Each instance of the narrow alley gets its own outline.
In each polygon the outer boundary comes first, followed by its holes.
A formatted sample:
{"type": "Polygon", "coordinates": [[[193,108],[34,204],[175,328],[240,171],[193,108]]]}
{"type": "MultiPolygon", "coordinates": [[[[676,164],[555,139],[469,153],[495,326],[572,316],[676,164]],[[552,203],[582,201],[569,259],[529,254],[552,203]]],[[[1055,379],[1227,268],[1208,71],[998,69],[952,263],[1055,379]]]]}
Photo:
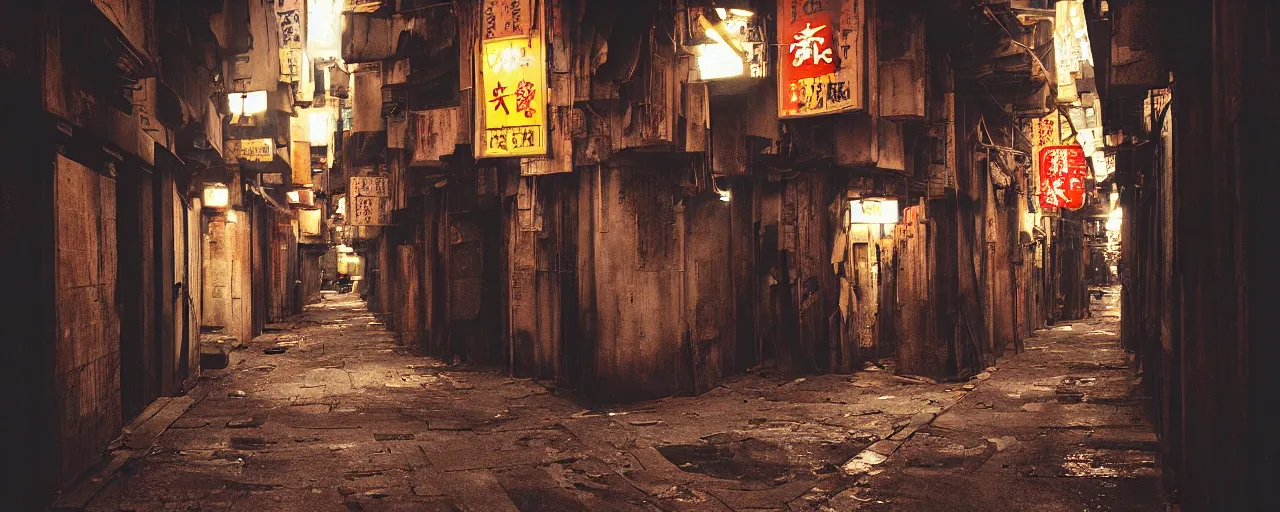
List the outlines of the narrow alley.
{"type": "Polygon", "coordinates": [[[1280,161],[1272,152],[1280,124],[1280,2],[1273,0],[40,0],[7,3],[0,27],[0,296],[1,512],[184,510],[735,511],[1069,511],[1244,512],[1280,510],[1280,343],[1274,342],[1280,251],[1269,219],[1280,218],[1280,161]]]}
{"type": "Polygon", "coordinates": [[[853,377],[829,375],[790,380],[755,374],[733,379],[704,395],[589,409],[550,385],[417,355],[403,347],[351,295],[333,295],[235,352],[229,369],[209,372],[187,401],[166,403],[127,428],[117,452],[126,458],[63,498],[62,507],[95,511],[136,510],[473,510],[477,511],[698,510],[1159,510],[1154,465],[1155,438],[1137,405],[1133,377],[1119,348],[1117,290],[1112,290],[1090,319],[1042,331],[1027,340],[1028,349],[964,383],[913,382],[872,366],[853,377]]]}

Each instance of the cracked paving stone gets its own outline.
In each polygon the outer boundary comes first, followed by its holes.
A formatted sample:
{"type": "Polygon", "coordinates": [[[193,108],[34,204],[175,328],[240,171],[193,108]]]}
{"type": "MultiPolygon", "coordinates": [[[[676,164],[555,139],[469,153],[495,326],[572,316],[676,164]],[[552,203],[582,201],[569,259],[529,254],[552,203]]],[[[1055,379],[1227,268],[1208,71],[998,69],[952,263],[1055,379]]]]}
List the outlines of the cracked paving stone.
{"type": "MultiPolygon", "coordinates": [[[[253,349],[237,352],[238,369],[198,381],[207,398],[194,403],[154,444],[166,451],[132,461],[111,496],[103,496],[87,510],[120,510],[119,503],[159,503],[147,498],[163,490],[200,509],[218,509],[214,502],[235,502],[234,509],[375,510],[474,510],[491,511],[542,510],[676,511],[816,509],[818,503],[854,484],[841,468],[852,460],[867,463],[882,451],[894,454],[872,471],[892,465],[897,455],[883,439],[952,406],[960,398],[932,384],[905,386],[891,379],[892,370],[857,376],[813,375],[799,382],[774,375],[753,374],[731,378],[710,393],[618,407],[575,402],[532,380],[514,379],[492,369],[456,366],[397,347],[392,335],[355,318],[367,315],[359,302],[330,302],[306,308],[306,321],[290,321],[288,330],[248,342],[253,349]],[[265,346],[296,340],[303,346],[325,346],[324,353],[295,351],[285,358],[260,353],[265,346]],[[413,383],[402,388],[385,385],[389,382],[413,383]],[[245,400],[227,394],[245,390],[245,400]],[[211,485],[228,494],[212,496],[211,485]]],[[[1112,458],[1118,467],[1135,459],[1112,458]]],[[[1020,443],[1000,453],[1019,453],[1020,443]]],[[[987,381],[994,383],[1007,373],[1003,370],[987,381]]],[[[1073,372],[1083,378],[1094,376],[1088,371],[1073,372]]]]}

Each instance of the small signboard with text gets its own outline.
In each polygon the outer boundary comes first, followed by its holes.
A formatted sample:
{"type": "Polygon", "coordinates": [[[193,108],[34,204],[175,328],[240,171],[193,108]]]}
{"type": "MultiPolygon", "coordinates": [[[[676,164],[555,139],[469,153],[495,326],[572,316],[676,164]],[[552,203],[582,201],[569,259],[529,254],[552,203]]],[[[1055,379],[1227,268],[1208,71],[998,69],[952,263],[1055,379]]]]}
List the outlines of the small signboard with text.
{"type": "Polygon", "coordinates": [[[225,141],[224,146],[225,162],[233,164],[243,161],[250,162],[269,163],[273,161],[275,154],[275,144],[273,139],[269,138],[259,139],[231,139],[225,141]]]}
{"type": "Polygon", "coordinates": [[[382,226],[391,224],[391,200],[389,192],[389,178],[384,176],[361,176],[349,178],[347,194],[348,202],[346,216],[346,224],[350,226],[382,226]]]}
{"type": "Polygon", "coordinates": [[[478,108],[483,114],[482,140],[477,141],[481,158],[543,156],[548,153],[547,78],[546,56],[543,28],[532,0],[485,0],[481,20],[481,45],[477,59],[478,75],[478,90],[475,96],[478,108]]]}

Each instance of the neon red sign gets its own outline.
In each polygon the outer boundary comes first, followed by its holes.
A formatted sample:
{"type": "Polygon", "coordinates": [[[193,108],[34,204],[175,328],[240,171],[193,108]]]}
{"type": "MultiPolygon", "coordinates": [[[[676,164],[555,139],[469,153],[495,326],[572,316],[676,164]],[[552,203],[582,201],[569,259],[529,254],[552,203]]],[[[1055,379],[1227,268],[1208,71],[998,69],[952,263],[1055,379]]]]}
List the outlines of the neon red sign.
{"type": "Polygon", "coordinates": [[[1044,209],[1063,208],[1074,210],[1083,207],[1084,203],[1085,182],[1088,171],[1085,154],[1081,146],[1053,146],[1042,149],[1039,156],[1040,204],[1044,209]]]}

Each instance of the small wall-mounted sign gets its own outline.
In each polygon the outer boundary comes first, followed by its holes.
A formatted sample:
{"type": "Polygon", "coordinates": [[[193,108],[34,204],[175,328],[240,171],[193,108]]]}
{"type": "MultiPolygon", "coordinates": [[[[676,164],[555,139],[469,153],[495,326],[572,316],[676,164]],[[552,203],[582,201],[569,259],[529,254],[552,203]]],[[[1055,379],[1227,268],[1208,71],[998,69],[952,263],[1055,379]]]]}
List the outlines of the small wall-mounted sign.
{"type": "Polygon", "coordinates": [[[275,154],[275,144],[273,139],[269,138],[259,139],[232,139],[224,142],[224,153],[226,162],[233,164],[240,163],[241,161],[267,163],[272,162],[275,154]]]}
{"type": "Polygon", "coordinates": [[[389,192],[389,178],[384,176],[358,176],[349,179],[347,196],[349,200],[346,217],[347,225],[354,226],[382,226],[391,224],[391,200],[389,192]]]}

